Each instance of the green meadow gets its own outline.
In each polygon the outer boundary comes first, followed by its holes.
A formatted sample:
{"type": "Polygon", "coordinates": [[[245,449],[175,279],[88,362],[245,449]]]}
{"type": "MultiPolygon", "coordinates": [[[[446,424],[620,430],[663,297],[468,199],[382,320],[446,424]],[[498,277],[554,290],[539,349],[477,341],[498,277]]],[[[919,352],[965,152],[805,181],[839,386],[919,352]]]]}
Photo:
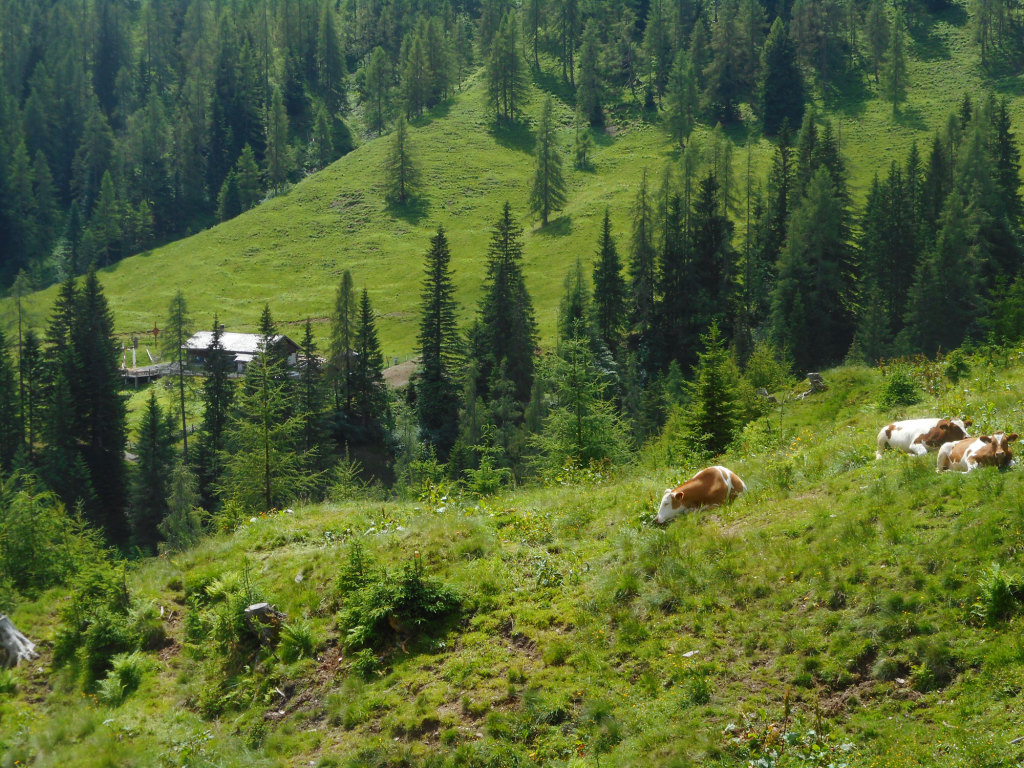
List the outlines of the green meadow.
{"type": "Polygon", "coordinates": [[[938,413],[971,415],[980,433],[1024,424],[1024,349],[971,356],[969,376],[952,385],[939,364],[919,363],[914,374],[927,391],[921,403],[897,412],[877,406],[883,379],[878,370],[849,366],[824,373],[828,391],[784,405],[751,424],[722,461],[746,481],[749,492],[728,507],[688,513],[663,528],[651,524],[662,491],[699,467],[668,438],[652,444],[627,469],[564,474],[547,483],[483,497],[431,482],[398,498],[351,488],[335,502],[217,523],[226,529],[192,550],[129,564],[124,574],[136,605],[145,607],[168,635],[162,646],[136,659],[140,683],[119,705],[82,691],[68,670],[51,668],[50,658],[67,592],[57,589],[14,607],[14,623],[42,646],[42,659],[0,677],[0,765],[77,766],[689,766],[991,766],[1020,764],[1024,723],[1019,697],[1024,689],[1024,568],[1024,477],[1018,468],[936,476],[934,456],[873,455],[876,430],[891,419],[938,413]],[[378,641],[363,649],[357,640],[371,609],[352,587],[357,574],[372,583],[398,582],[417,569],[425,583],[456,597],[458,610],[422,626],[410,620],[378,623],[378,641]],[[265,599],[288,615],[277,647],[233,647],[224,623],[229,608],[265,599]]]}
{"type": "MultiPolygon", "coordinates": [[[[563,278],[577,256],[589,266],[594,256],[601,215],[609,207],[621,255],[628,258],[631,206],[643,172],[647,172],[653,190],[659,186],[666,163],[679,161],[679,152],[655,117],[628,106],[612,107],[607,131],[595,132],[593,168],[583,172],[571,169],[573,107],[551,64],[534,82],[522,122],[497,128],[485,104],[481,75],[472,76],[454,99],[417,122],[410,132],[424,183],[418,201],[402,210],[388,209],[383,200],[382,165],[390,139],[367,137],[355,151],[243,215],[194,236],[127,259],[103,271],[101,276],[120,334],[143,334],[163,324],[169,298],[181,288],[198,326],[210,326],[214,312],[233,330],[253,330],[265,301],[284,330],[298,336],[307,317],[314,322],[320,340],[327,339],[327,320],[342,271],[351,269],[357,288],[367,287],[379,318],[379,330],[386,357],[405,357],[415,352],[422,258],[431,235],[440,224],[448,230],[463,322],[471,318],[481,291],[490,228],[506,199],[525,228],[525,268],[544,343],[552,341],[563,278]],[[554,92],[569,189],[568,205],[544,229],[528,215],[527,197],[533,169],[534,129],[546,91],[554,92]]],[[[1011,100],[1011,112],[1018,134],[1024,125],[1024,77],[984,76],[969,35],[965,10],[958,5],[910,30],[910,88],[907,101],[895,115],[868,75],[815,91],[817,113],[833,121],[841,140],[855,207],[862,201],[874,173],[884,174],[893,159],[902,162],[913,140],[924,146],[967,92],[976,99],[988,89],[1011,100]]],[[[733,161],[737,198],[735,247],[742,248],[749,143],[751,178],[760,184],[771,160],[773,145],[756,137],[756,120],[745,106],[743,123],[727,131],[735,146],[733,161]]],[[[44,326],[56,289],[52,287],[30,297],[24,304],[30,324],[44,326]]],[[[13,304],[0,302],[0,322],[14,326],[13,304]]],[[[693,139],[707,147],[709,126],[699,127],[693,139]]]]}

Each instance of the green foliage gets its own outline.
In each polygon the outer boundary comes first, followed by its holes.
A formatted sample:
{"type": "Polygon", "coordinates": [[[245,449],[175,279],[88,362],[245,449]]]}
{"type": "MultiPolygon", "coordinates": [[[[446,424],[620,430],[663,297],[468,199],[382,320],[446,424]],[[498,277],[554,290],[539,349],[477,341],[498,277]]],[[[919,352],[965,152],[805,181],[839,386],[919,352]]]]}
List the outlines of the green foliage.
{"type": "Polygon", "coordinates": [[[97,688],[97,697],[104,703],[110,706],[118,706],[133,692],[138,688],[147,666],[145,658],[137,651],[129,653],[122,653],[115,656],[111,659],[110,668],[105,678],[99,681],[97,688]]]}
{"type": "Polygon", "coordinates": [[[399,634],[431,633],[440,629],[444,622],[459,615],[465,608],[465,598],[451,586],[424,576],[421,558],[417,552],[412,561],[404,566],[398,574],[382,570],[374,575],[373,580],[348,595],[345,607],[339,616],[339,626],[344,633],[346,645],[354,649],[380,646],[389,638],[399,634]]]}
{"type": "Polygon", "coordinates": [[[308,620],[301,619],[296,621],[284,624],[281,629],[277,652],[283,662],[290,663],[305,658],[313,658],[320,642],[312,625],[308,620]]]}
{"type": "Polygon", "coordinates": [[[553,101],[549,96],[543,107],[540,123],[537,130],[537,162],[530,197],[531,212],[541,216],[543,226],[547,225],[551,213],[560,209],[565,205],[567,197],[566,185],[562,172],[562,161],[556,138],[553,114],[553,101]]]}
{"type": "Polygon", "coordinates": [[[978,581],[979,595],[971,610],[973,617],[989,626],[994,626],[1008,619],[1018,608],[1019,583],[1006,575],[998,563],[993,563],[978,581]]]}
{"type": "Polygon", "coordinates": [[[881,410],[888,410],[912,405],[920,401],[922,394],[919,386],[909,366],[903,363],[896,363],[888,367],[878,401],[881,410]]]}
{"type": "Polygon", "coordinates": [[[403,117],[399,117],[392,138],[391,148],[386,160],[384,168],[385,200],[390,205],[397,206],[406,205],[416,194],[419,182],[419,176],[414,149],[408,135],[408,125],[403,117]]]}
{"type": "Polygon", "coordinates": [[[690,387],[690,402],[684,418],[688,442],[694,447],[714,455],[724,451],[742,425],[739,410],[738,372],[727,351],[716,323],[702,338],[705,349],[700,353],[694,381],[690,387]]]}
{"type": "Polygon", "coordinates": [[[971,366],[966,356],[962,350],[958,348],[952,351],[946,358],[943,373],[950,382],[955,385],[970,374],[971,370],[971,366]]]}
{"type": "Polygon", "coordinates": [[[19,591],[30,594],[64,583],[83,569],[103,559],[98,531],[89,527],[77,516],[69,515],[55,494],[41,489],[34,477],[17,473],[6,480],[0,479],[0,579],[19,591]]]}

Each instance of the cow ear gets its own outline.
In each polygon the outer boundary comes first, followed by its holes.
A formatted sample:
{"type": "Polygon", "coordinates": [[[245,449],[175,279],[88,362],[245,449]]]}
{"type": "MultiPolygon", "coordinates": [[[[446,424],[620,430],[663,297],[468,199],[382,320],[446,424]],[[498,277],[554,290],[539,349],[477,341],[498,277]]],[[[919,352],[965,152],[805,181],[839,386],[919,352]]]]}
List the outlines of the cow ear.
{"type": "Polygon", "coordinates": [[[973,424],[973,420],[967,419],[963,419],[963,423],[965,427],[971,427],[973,424]]]}
{"type": "Polygon", "coordinates": [[[984,435],[986,436],[980,436],[978,439],[982,442],[988,444],[992,443],[992,439],[990,436],[984,435]]]}
{"type": "Polygon", "coordinates": [[[1019,437],[1020,436],[1016,433],[1012,433],[1008,435],[1006,435],[1006,439],[1009,443],[1010,442],[1016,441],[1019,437]]]}

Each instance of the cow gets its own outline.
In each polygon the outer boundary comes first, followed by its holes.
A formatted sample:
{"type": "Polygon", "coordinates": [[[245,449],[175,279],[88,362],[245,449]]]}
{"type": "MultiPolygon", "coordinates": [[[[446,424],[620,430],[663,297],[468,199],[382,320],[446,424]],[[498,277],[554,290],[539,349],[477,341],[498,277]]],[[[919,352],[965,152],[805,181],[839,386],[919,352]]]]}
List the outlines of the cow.
{"type": "Polygon", "coordinates": [[[1019,438],[1017,433],[1006,434],[1002,431],[993,434],[947,443],[940,448],[937,458],[937,472],[950,471],[968,472],[981,466],[995,466],[1001,469],[1008,468],[1013,459],[1009,444],[1019,438]]]}
{"type": "Polygon", "coordinates": [[[691,479],[672,489],[666,489],[655,522],[659,524],[665,524],[685,510],[718,505],[731,501],[746,490],[744,482],[732,471],[722,466],[712,466],[699,471],[691,479]]]}
{"type": "Polygon", "coordinates": [[[936,451],[944,444],[967,438],[967,429],[974,422],[967,420],[940,418],[927,418],[902,421],[891,423],[881,429],[877,437],[876,459],[881,459],[885,449],[890,448],[915,455],[921,455],[936,451]]]}

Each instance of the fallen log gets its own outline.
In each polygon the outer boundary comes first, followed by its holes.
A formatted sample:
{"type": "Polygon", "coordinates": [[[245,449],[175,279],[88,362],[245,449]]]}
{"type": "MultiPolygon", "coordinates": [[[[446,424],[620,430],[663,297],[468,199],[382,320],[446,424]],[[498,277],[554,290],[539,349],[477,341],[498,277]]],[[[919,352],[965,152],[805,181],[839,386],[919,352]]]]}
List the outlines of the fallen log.
{"type": "Polygon", "coordinates": [[[34,644],[17,629],[6,615],[0,615],[0,668],[12,668],[17,666],[22,660],[29,661],[38,657],[34,644]]]}

